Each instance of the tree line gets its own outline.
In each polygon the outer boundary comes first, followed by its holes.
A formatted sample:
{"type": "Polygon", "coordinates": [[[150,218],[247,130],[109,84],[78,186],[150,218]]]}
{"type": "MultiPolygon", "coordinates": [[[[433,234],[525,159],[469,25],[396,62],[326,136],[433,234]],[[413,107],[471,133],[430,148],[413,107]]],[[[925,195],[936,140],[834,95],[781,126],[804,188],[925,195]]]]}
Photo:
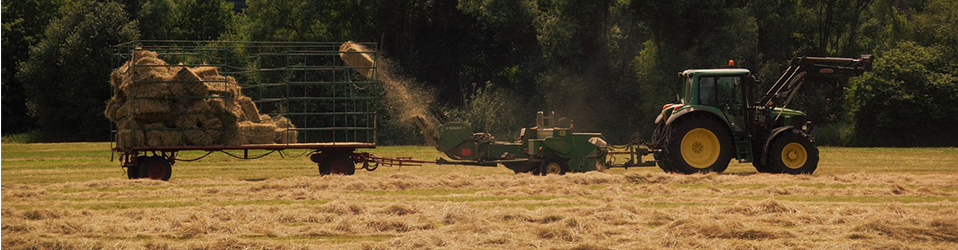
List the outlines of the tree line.
{"type": "MultiPolygon", "coordinates": [[[[948,127],[958,122],[958,60],[958,0],[672,0],[333,0],[233,1],[211,0],[25,0],[3,2],[2,129],[4,135],[29,132],[42,141],[100,141],[109,139],[108,121],[101,114],[110,92],[107,82],[111,68],[109,46],[132,40],[337,41],[377,41],[384,56],[393,60],[407,77],[414,78],[437,97],[435,105],[452,119],[464,119],[509,141],[521,127],[529,125],[536,110],[553,110],[576,121],[576,129],[604,133],[612,142],[623,143],[636,131],[648,135],[661,105],[674,101],[680,87],[676,73],[684,69],[723,67],[730,59],[762,78],[765,88],[776,79],[792,56],[876,56],[874,70],[860,78],[807,84],[791,107],[806,111],[818,127],[814,133],[819,144],[867,146],[958,146],[958,131],[948,127]]],[[[380,127],[381,143],[421,143],[422,139],[386,115],[380,127]]]]}

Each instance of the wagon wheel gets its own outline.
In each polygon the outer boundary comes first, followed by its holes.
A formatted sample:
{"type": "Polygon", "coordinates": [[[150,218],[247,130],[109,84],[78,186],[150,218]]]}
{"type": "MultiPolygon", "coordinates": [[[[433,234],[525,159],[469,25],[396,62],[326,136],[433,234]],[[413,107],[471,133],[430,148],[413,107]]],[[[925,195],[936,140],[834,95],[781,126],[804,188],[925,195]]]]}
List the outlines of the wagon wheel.
{"type": "Polygon", "coordinates": [[[139,173],[139,178],[147,178],[155,180],[160,180],[167,181],[170,179],[172,170],[170,162],[164,158],[160,156],[152,156],[150,157],[144,157],[143,160],[138,163],[139,173]]]}
{"type": "Polygon", "coordinates": [[[140,169],[139,167],[144,161],[147,157],[145,156],[137,156],[134,162],[127,167],[127,171],[128,179],[137,179],[140,177],[139,173],[140,169]]]}
{"type": "Polygon", "coordinates": [[[330,156],[326,158],[324,164],[330,168],[330,173],[332,174],[353,175],[355,172],[355,165],[352,159],[346,154],[336,154],[330,156]]]}

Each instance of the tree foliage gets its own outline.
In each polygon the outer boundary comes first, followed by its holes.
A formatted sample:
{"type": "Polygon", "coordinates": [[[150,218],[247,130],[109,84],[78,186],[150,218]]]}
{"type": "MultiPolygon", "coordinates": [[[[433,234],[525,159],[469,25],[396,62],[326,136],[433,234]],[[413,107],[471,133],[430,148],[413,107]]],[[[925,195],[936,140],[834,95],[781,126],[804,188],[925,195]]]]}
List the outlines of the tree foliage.
{"type": "Polygon", "coordinates": [[[233,14],[232,5],[224,1],[218,0],[144,0],[138,3],[129,3],[139,5],[133,18],[138,21],[142,40],[214,40],[219,38],[221,34],[229,30],[232,23],[233,14]]]}
{"type": "Polygon", "coordinates": [[[2,130],[3,134],[24,132],[34,127],[34,123],[27,114],[26,98],[21,81],[15,77],[19,70],[17,65],[28,58],[30,46],[36,44],[42,37],[43,31],[47,24],[56,14],[56,10],[59,6],[59,1],[51,0],[25,0],[21,1],[7,1],[2,7],[2,84],[2,115],[3,119],[2,130]]]}
{"type": "Polygon", "coordinates": [[[130,21],[121,4],[112,2],[75,1],[67,4],[59,16],[46,27],[43,39],[30,49],[30,58],[21,65],[17,77],[24,82],[31,116],[35,118],[45,137],[52,140],[69,141],[109,138],[109,126],[102,114],[105,104],[111,93],[108,82],[111,69],[109,46],[136,39],[138,35],[136,21],[130,21]]]}
{"type": "MultiPolygon", "coordinates": [[[[919,134],[899,140],[867,141],[872,135],[915,125],[886,119],[905,113],[928,116],[957,93],[949,87],[955,73],[953,59],[958,49],[958,3],[948,0],[773,0],[751,1],[709,0],[337,0],[326,1],[288,0],[278,1],[248,0],[242,12],[231,12],[231,4],[218,0],[126,0],[106,1],[76,0],[54,12],[56,0],[30,0],[4,5],[4,117],[25,117],[26,106],[11,105],[18,93],[16,81],[21,80],[34,113],[32,117],[44,131],[61,129],[55,124],[72,124],[79,129],[49,132],[54,140],[103,139],[100,132],[73,133],[77,131],[97,131],[105,121],[96,111],[108,95],[100,68],[110,67],[103,53],[108,45],[135,38],[150,39],[269,41],[376,41],[383,56],[392,60],[403,75],[417,80],[436,95],[436,104],[452,116],[462,118],[500,134],[531,124],[535,110],[553,110],[574,120],[577,129],[604,133],[611,143],[625,143],[635,131],[648,134],[662,104],[674,101],[680,85],[675,73],[684,69],[723,67],[730,58],[768,83],[776,79],[792,56],[855,56],[873,53],[877,59],[875,71],[856,81],[840,80],[807,84],[790,107],[806,111],[816,124],[828,126],[854,126],[858,143],[889,145],[922,145],[919,134]],[[85,111],[61,116],[53,111],[69,104],[85,111]],[[28,61],[18,67],[10,62],[27,61],[27,54],[16,52],[33,45],[28,61]],[[46,29],[46,39],[37,33],[52,17],[59,17],[46,29]],[[23,71],[12,81],[9,72],[23,71]]],[[[382,120],[381,142],[398,143],[421,142],[387,115],[382,120]]]]}

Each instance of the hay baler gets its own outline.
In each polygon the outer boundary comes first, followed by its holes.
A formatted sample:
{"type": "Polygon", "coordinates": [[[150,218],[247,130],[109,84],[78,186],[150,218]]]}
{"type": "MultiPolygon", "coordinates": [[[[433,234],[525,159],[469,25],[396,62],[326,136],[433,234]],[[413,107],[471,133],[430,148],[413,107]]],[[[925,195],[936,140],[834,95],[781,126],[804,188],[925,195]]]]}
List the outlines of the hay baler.
{"type": "MultiPolygon", "coordinates": [[[[485,166],[493,167],[501,164],[517,173],[531,173],[539,175],[562,174],[569,172],[583,172],[596,170],[603,167],[608,151],[608,147],[601,133],[583,133],[573,132],[573,125],[570,119],[556,117],[555,113],[539,111],[536,118],[536,126],[522,129],[518,140],[510,142],[499,141],[491,134],[484,132],[478,132],[467,122],[450,122],[442,124],[438,129],[438,136],[429,132],[425,132],[428,141],[452,160],[439,159],[438,164],[447,164],[485,166]]],[[[423,131],[435,131],[425,126],[420,117],[420,126],[423,131]]]]}

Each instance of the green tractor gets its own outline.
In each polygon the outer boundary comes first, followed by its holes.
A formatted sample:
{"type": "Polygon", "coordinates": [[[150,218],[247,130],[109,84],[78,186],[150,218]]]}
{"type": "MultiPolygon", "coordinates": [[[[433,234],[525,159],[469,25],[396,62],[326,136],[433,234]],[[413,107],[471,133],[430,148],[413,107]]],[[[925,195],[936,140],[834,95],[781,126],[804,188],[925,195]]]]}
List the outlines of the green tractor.
{"type": "Polygon", "coordinates": [[[497,141],[493,135],[485,132],[478,132],[467,122],[452,122],[442,123],[439,127],[439,136],[433,134],[433,130],[423,117],[416,117],[417,124],[424,133],[427,140],[452,160],[439,159],[436,163],[443,164],[485,166],[494,167],[501,164],[517,173],[532,173],[538,175],[564,174],[568,172],[581,172],[592,171],[602,167],[608,151],[606,143],[602,135],[598,133],[583,133],[573,132],[572,120],[558,117],[552,112],[538,111],[536,119],[536,127],[522,128],[517,141],[497,141]]]}
{"type": "Polygon", "coordinates": [[[758,82],[747,69],[735,68],[686,70],[678,74],[684,79],[678,103],[666,104],[655,121],[656,127],[651,141],[644,143],[650,150],[659,167],[666,172],[690,173],[721,172],[725,170],[733,157],[740,162],[751,162],[759,172],[770,173],[809,174],[816,170],[819,160],[818,150],[811,135],[812,125],[804,112],[786,108],[805,81],[813,81],[829,78],[858,76],[871,69],[871,55],[864,55],[859,58],[797,57],[792,59],[789,67],[764,95],[757,100],[751,100],[752,89],[758,87],[758,82]]]}

